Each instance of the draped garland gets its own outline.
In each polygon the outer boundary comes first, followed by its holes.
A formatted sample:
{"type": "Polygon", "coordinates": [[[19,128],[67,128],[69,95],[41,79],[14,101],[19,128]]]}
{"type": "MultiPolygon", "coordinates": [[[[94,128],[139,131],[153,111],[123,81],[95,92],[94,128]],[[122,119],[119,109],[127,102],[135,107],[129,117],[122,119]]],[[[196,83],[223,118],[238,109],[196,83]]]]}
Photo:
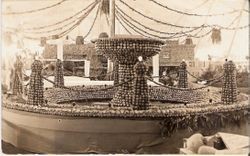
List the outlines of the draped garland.
{"type": "MultiPolygon", "coordinates": [[[[221,35],[220,32],[222,29],[227,30],[231,30],[244,29],[250,26],[248,25],[243,26],[231,27],[231,25],[227,27],[219,25],[213,25],[203,24],[196,26],[191,26],[179,25],[159,20],[154,17],[149,16],[138,10],[134,8],[125,1],[121,0],[116,1],[125,6],[129,9],[142,17],[150,20],[154,22],[172,27],[178,28],[183,30],[176,32],[166,32],[152,28],[146,25],[141,21],[136,20],[121,9],[116,4],[116,17],[120,24],[121,24],[129,34],[133,33],[128,29],[128,27],[136,33],[148,38],[170,39],[185,37],[201,38],[211,34],[212,41],[214,44],[220,43],[221,39],[221,35]]],[[[57,36],[60,38],[66,35],[77,27],[90,12],[97,3],[100,3],[100,13],[105,14],[106,18],[110,11],[109,0],[95,0],[85,8],[79,11],[73,15],[60,21],[54,23],[36,27],[23,28],[22,30],[24,34],[24,38],[34,40],[39,40],[41,36],[46,38],[51,40],[53,35],[57,36]],[[85,15],[80,15],[82,16],[78,17],[77,16],[92,6],[92,8],[85,13],[85,15]],[[47,35],[53,32],[57,32],[66,28],[66,30],[52,35],[47,35]],[[34,37],[33,34],[41,35],[38,37],[34,37]],[[75,18],[78,20],[71,20],[75,18]]],[[[175,9],[161,3],[156,0],[148,0],[153,3],[170,11],[180,14],[189,16],[206,17],[223,16],[233,14],[242,11],[249,13],[249,11],[244,9],[242,10],[233,10],[228,12],[208,14],[202,14],[190,13],[175,9]]],[[[44,10],[55,6],[53,5],[39,9],[35,10],[33,12],[44,10]]],[[[85,37],[88,36],[93,28],[96,18],[95,19],[85,37]]],[[[56,6],[68,0],[63,0],[55,4],[56,6]]],[[[32,13],[33,11],[25,11],[22,13],[32,13]]],[[[7,27],[7,29],[13,30],[13,28],[7,27]]],[[[98,8],[97,15],[99,12],[98,8]]],[[[234,23],[232,20],[232,24],[234,23]]]]}
{"type": "Polygon", "coordinates": [[[38,12],[43,11],[48,9],[53,8],[60,5],[66,1],[68,0],[61,0],[61,1],[56,3],[49,6],[44,7],[42,8],[25,11],[15,12],[4,12],[1,14],[6,15],[17,15],[26,14],[38,12]]]}

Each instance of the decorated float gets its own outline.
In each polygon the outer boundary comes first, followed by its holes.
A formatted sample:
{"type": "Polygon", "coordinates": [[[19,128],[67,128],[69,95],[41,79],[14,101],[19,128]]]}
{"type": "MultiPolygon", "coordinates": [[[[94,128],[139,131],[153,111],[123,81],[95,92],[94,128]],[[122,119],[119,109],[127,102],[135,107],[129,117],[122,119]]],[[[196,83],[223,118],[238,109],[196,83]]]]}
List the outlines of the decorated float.
{"type": "Polygon", "coordinates": [[[147,67],[144,62],[149,58],[160,52],[161,47],[164,43],[160,40],[144,38],[137,36],[116,36],[108,38],[99,38],[93,41],[97,52],[105,56],[113,61],[117,61],[119,65],[119,79],[118,84],[113,85],[85,86],[65,86],[62,64],[60,60],[57,60],[54,81],[47,79],[43,74],[43,64],[38,60],[34,61],[27,92],[23,92],[20,73],[21,65],[16,62],[16,78],[14,82],[13,95],[3,95],[2,126],[2,134],[3,140],[19,148],[36,153],[155,153],[178,153],[178,148],[182,147],[182,138],[187,137],[196,132],[200,132],[207,135],[218,130],[228,132],[233,132],[247,135],[247,131],[246,127],[247,123],[247,112],[249,108],[248,101],[248,96],[237,91],[236,81],[235,64],[231,61],[226,61],[224,65],[224,73],[219,77],[210,81],[207,85],[197,85],[188,83],[186,63],[182,62],[179,69],[179,78],[178,87],[165,86],[146,76],[147,67]],[[219,81],[223,81],[223,88],[218,88],[210,87],[210,85],[219,81]],[[44,81],[48,81],[54,85],[54,87],[48,88],[44,88],[44,81]],[[157,84],[153,86],[147,85],[150,81],[157,84]],[[27,95],[27,99],[22,98],[23,93],[27,95]]]}

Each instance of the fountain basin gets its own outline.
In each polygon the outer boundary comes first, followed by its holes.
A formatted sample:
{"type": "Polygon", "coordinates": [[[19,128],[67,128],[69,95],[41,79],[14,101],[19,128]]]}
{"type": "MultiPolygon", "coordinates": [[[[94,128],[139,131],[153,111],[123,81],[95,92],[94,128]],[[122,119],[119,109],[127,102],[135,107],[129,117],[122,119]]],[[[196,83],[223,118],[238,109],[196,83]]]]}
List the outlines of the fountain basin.
{"type": "Polygon", "coordinates": [[[153,56],[160,52],[161,48],[159,47],[165,43],[162,40],[143,38],[144,37],[133,35],[116,35],[115,37],[107,38],[101,38],[94,40],[97,53],[99,53],[114,61],[118,61],[119,64],[132,64],[134,65],[138,60],[138,56],[142,56],[144,60],[153,56]]]}

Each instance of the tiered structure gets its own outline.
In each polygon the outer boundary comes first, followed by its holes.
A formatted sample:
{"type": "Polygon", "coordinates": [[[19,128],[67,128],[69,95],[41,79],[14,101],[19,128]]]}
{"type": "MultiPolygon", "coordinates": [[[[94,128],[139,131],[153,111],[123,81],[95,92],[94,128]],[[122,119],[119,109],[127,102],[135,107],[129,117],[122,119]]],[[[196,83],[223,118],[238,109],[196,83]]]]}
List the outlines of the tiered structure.
{"type": "Polygon", "coordinates": [[[32,65],[31,68],[32,72],[31,72],[29,88],[28,95],[28,99],[27,103],[31,105],[42,105],[44,101],[44,95],[43,88],[44,90],[43,83],[42,72],[43,66],[41,61],[37,60],[35,60],[32,65]]]}
{"type": "Polygon", "coordinates": [[[64,81],[63,66],[63,62],[59,59],[57,59],[55,71],[54,83],[54,87],[59,88],[64,86],[64,81]]]}
{"type": "Polygon", "coordinates": [[[188,88],[188,82],[187,71],[186,67],[187,69],[187,65],[185,61],[182,61],[179,67],[179,73],[178,71],[179,75],[178,87],[181,88],[188,88]]]}
{"type": "Polygon", "coordinates": [[[141,61],[140,61],[135,65],[134,69],[135,73],[135,76],[133,90],[133,99],[132,103],[133,105],[133,109],[140,110],[144,110],[148,109],[149,103],[149,94],[146,76],[147,69],[148,69],[145,63],[141,61]]]}
{"type": "Polygon", "coordinates": [[[151,57],[160,52],[160,47],[163,43],[162,41],[153,39],[146,39],[141,37],[135,36],[116,36],[109,38],[100,38],[95,41],[96,48],[98,53],[102,54],[113,61],[117,61],[119,64],[119,84],[121,84],[118,89],[118,90],[114,96],[113,100],[111,102],[112,105],[117,106],[129,106],[132,104],[133,94],[133,85],[134,71],[133,67],[138,62],[137,57],[142,56],[144,60],[151,57]]]}
{"type": "Polygon", "coordinates": [[[17,59],[15,63],[14,64],[14,71],[13,75],[12,88],[13,95],[18,95],[22,94],[23,90],[22,83],[22,74],[23,64],[20,57],[17,57],[17,59]]]}
{"type": "Polygon", "coordinates": [[[223,103],[227,104],[231,104],[232,103],[237,102],[237,91],[236,74],[236,68],[235,64],[231,61],[229,61],[225,63],[223,67],[224,67],[224,76],[223,80],[222,95],[221,99],[223,103]]]}

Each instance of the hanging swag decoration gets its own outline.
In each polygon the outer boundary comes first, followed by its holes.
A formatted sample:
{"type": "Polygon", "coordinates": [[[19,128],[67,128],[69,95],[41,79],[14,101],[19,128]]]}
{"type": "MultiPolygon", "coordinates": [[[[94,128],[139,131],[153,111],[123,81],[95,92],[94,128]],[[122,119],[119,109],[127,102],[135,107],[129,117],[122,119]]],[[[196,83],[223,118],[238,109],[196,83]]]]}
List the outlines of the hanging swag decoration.
{"type": "Polygon", "coordinates": [[[212,38],[212,43],[215,44],[219,44],[221,41],[221,30],[216,28],[213,28],[212,31],[211,40],[212,38]]]}

